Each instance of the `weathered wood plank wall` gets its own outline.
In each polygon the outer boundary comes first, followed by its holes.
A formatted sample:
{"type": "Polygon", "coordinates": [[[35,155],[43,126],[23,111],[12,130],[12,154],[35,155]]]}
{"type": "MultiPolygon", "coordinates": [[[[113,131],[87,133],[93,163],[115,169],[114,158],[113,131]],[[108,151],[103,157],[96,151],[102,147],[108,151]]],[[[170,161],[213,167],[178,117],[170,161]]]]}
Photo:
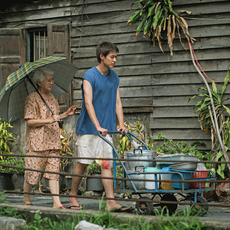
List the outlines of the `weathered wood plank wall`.
{"type": "MultiPolygon", "coordinates": [[[[95,56],[95,46],[102,41],[109,41],[118,45],[120,51],[116,65],[113,69],[120,75],[120,86],[125,118],[130,119],[131,115],[142,114],[145,118],[144,122],[148,130],[147,134],[157,136],[160,131],[167,137],[178,141],[183,139],[189,143],[196,141],[209,142],[211,136],[200,130],[197,118],[192,109],[198,100],[192,100],[188,105],[187,100],[196,93],[198,88],[204,85],[201,78],[196,71],[192,63],[187,42],[183,39],[187,52],[182,48],[177,36],[174,42],[174,55],[170,56],[165,35],[163,39],[164,54],[160,50],[157,44],[154,48],[142,34],[135,36],[136,25],[130,26],[126,22],[132,13],[130,7],[133,0],[58,0],[45,3],[37,3],[14,7],[0,18],[1,22],[0,27],[8,28],[12,27],[29,28],[55,23],[71,23],[71,50],[72,60],[75,65],[81,68],[74,82],[73,102],[78,106],[78,111],[80,111],[82,101],[80,88],[83,75],[87,69],[97,64],[95,56]]],[[[173,3],[175,11],[184,10],[191,11],[192,15],[185,15],[189,28],[190,33],[196,40],[193,47],[202,67],[209,77],[221,85],[226,74],[226,70],[230,67],[230,44],[230,0],[192,0],[188,1],[174,0],[173,3]]],[[[230,94],[230,90],[227,88],[227,96],[230,94]]]]}
{"type": "MultiPolygon", "coordinates": [[[[195,116],[192,109],[198,100],[193,100],[188,104],[188,98],[196,94],[199,87],[204,85],[202,80],[196,71],[192,63],[187,41],[182,39],[188,51],[184,50],[177,38],[174,42],[174,55],[170,56],[168,47],[164,37],[163,48],[165,52],[164,55],[156,44],[154,48],[142,34],[135,36],[135,30],[137,25],[127,26],[127,20],[132,12],[128,12],[130,6],[133,1],[115,1],[106,2],[102,1],[101,3],[88,5],[84,11],[88,16],[88,20],[84,20],[82,33],[79,29],[81,26],[81,22],[73,23],[72,38],[72,50],[74,54],[74,64],[81,63],[82,70],[78,72],[80,80],[85,70],[96,63],[94,55],[96,45],[100,42],[105,40],[113,42],[117,44],[120,50],[116,67],[114,68],[120,77],[121,94],[125,113],[149,113],[150,119],[150,134],[155,137],[161,132],[167,137],[176,140],[184,140],[190,143],[197,141],[209,142],[210,138],[210,134],[206,134],[200,129],[196,114],[195,116]],[[107,12],[108,4],[110,9],[109,16],[107,12]]],[[[215,80],[218,84],[222,83],[225,76],[227,68],[230,68],[229,60],[230,48],[229,50],[230,20],[230,1],[221,1],[207,0],[202,2],[197,0],[189,1],[174,0],[174,10],[187,10],[193,13],[185,17],[189,25],[189,30],[191,35],[197,39],[193,46],[202,67],[209,77],[215,80]]],[[[74,96],[74,100],[80,105],[81,98],[79,81],[76,81],[74,87],[75,91],[74,96]]],[[[229,88],[227,92],[229,95],[229,88]]]]}
{"type": "MultiPolygon", "coordinates": [[[[158,56],[153,62],[152,68],[159,68],[160,76],[154,75],[154,79],[158,81],[154,83],[155,93],[153,99],[153,113],[150,127],[154,136],[161,132],[166,136],[175,140],[181,139],[191,143],[194,141],[203,141],[209,144],[210,135],[203,132],[200,128],[196,118],[192,111],[192,106],[196,104],[197,100],[193,100],[188,104],[187,99],[197,93],[197,88],[204,85],[201,78],[197,73],[192,64],[189,52],[184,52],[177,40],[174,46],[175,50],[173,57],[168,54],[158,56]]],[[[229,11],[230,1],[210,1],[174,1],[174,7],[176,11],[185,9],[192,12],[192,15],[186,17],[189,27],[190,34],[197,39],[193,46],[198,59],[203,69],[210,78],[215,80],[218,84],[222,83],[226,74],[226,70],[230,67],[229,60],[229,37],[230,33],[223,28],[229,28],[230,22],[229,11]]],[[[229,89],[227,89],[227,93],[229,96],[229,89]]],[[[188,45],[185,46],[189,50],[188,45]]],[[[167,48],[162,47],[166,50],[167,48]]]]}

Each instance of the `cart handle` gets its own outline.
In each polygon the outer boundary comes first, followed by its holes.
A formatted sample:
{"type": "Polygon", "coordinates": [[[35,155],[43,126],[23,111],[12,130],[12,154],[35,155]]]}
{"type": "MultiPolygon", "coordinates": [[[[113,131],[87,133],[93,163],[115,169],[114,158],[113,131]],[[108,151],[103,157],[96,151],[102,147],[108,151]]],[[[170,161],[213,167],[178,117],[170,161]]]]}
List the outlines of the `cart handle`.
{"type": "MultiPolygon", "coordinates": [[[[129,135],[130,135],[136,139],[140,142],[145,146],[146,150],[150,150],[149,149],[145,142],[144,142],[135,135],[132,133],[128,131],[127,134],[124,130],[123,134],[124,132],[124,136],[125,134],[131,143],[132,143],[133,140],[134,142],[133,138],[130,137],[129,135]]],[[[121,134],[122,131],[109,131],[106,133],[112,135],[121,134]]],[[[107,141],[106,138],[104,138],[101,134],[101,132],[98,132],[98,135],[109,144],[112,146],[112,144],[107,141]]]]}
{"type": "MultiPolygon", "coordinates": [[[[112,147],[113,151],[115,155],[119,159],[122,166],[129,179],[131,180],[131,178],[120,157],[113,144],[104,137],[102,136],[100,132],[98,132],[99,137],[101,138],[112,147]]],[[[119,134],[122,132],[120,131],[111,131],[107,132],[107,134],[119,134]]],[[[134,181],[130,181],[136,193],[138,192],[138,191],[133,182],[134,181]]],[[[114,162],[114,167],[115,165],[115,160],[114,162]]],[[[113,169],[115,170],[117,168],[113,169]]],[[[127,135],[125,132],[124,133],[127,135]]],[[[113,171],[115,172],[117,171],[115,171],[113,171]]]]}
{"type": "Polygon", "coordinates": [[[140,139],[135,135],[132,133],[128,131],[126,134],[124,131],[124,133],[128,138],[132,143],[132,139],[133,140],[130,136],[126,135],[129,134],[139,141],[140,142],[145,146],[146,150],[150,150],[149,149],[145,142],[140,139]]]}

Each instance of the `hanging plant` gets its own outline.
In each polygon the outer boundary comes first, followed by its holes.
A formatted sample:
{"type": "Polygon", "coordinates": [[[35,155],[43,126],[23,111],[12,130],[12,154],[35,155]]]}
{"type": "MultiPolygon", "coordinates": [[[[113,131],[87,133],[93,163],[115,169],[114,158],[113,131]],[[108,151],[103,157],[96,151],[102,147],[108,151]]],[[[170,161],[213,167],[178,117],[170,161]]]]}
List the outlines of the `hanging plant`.
{"type": "Polygon", "coordinates": [[[185,19],[177,14],[172,7],[172,1],[168,0],[163,0],[159,1],[153,0],[148,0],[145,4],[143,0],[139,0],[131,4],[131,12],[133,4],[139,4],[140,9],[133,13],[128,20],[128,24],[132,25],[141,21],[136,31],[136,36],[143,30],[144,35],[149,36],[149,40],[155,44],[156,40],[158,41],[158,44],[162,52],[164,52],[161,43],[162,36],[161,35],[162,31],[167,31],[167,39],[170,50],[170,54],[173,55],[173,41],[175,37],[176,30],[177,30],[180,42],[185,50],[187,50],[181,40],[180,28],[181,28],[185,36],[188,40],[195,41],[195,39],[191,37],[188,31],[188,25],[185,19]]]}

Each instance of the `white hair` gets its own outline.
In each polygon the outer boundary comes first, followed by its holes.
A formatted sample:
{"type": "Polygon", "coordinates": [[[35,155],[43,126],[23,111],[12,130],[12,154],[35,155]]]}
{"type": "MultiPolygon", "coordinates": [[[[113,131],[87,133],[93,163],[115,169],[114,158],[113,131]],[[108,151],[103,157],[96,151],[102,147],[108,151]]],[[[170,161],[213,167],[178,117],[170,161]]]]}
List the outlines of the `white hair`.
{"type": "Polygon", "coordinates": [[[33,77],[34,83],[35,81],[36,85],[38,80],[42,82],[45,80],[45,76],[48,75],[53,75],[54,73],[54,71],[46,67],[42,67],[38,69],[34,72],[33,77]]]}

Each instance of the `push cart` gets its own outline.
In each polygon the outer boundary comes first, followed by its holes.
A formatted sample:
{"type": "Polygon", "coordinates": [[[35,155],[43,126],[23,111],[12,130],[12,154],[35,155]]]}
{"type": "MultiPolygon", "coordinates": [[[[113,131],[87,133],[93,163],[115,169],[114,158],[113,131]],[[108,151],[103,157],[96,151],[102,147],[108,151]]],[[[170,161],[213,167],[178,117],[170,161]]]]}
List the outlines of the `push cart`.
{"type": "MultiPolygon", "coordinates": [[[[116,166],[121,165],[123,169],[124,173],[124,178],[127,178],[133,189],[121,189],[117,189],[117,180],[114,180],[114,191],[116,191],[125,194],[129,194],[130,199],[134,193],[139,195],[139,201],[136,202],[136,208],[139,214],[148,215],[152,213],[154,206],[161,206],[161,208],[167,207],[170,214],[174,213],[178,207],[177,200],[175,194],[180,197],[179,201],[189,201],[190,205],[196,207],[196,209],[203,209],[203,214],[207,213],[209,206],[202,205],[202,207],[198,204],[207,204],[207,200],[203,197],[203,193],[207,191],[215,190],[215,183],[213,182],[214,178],[214,173],[210,170],[211,177],[204,178],[200,179],[192,179],[198,184],[198,188],[192,189],[188,188],[188,189],[185,188],[187,185],[185,174],[181,172],[176,170],[167,172],[137,172],[129,172],[126,167],[125,164],[119,155],[113,144],[104,137],[99,133],[98,135],[113,148],[113,158],[117,158],[119,160],[113,162],[114,177],[117,178],[116,166]],[[135,183],[131,177],[134,175],[143,175],[151,174],[155,176],[151,183],[155,183],[154,189],[149,190],[145,189],[138,190],[135,183]],[[159,185],[159,181],[162,182],[159,178],[159,174],[169,174],[176,175],[177,180],[181,182],[179,188],[166,190],[161,188],[159,185]],[[160,201],[164,201],[161,203],[156,203],[154,204],[147,200],[153,200],[157,194],[160,196],[160,201]],[[201,185],[205,183],[209,179],[212,185],[209,187],[204,187],[201,185]],[[152,195],[151,199],[143,195],[148,193],[152,195]]],[[[144,142],[134,135],[133,133],[129,132],[125,133],[124,133],[132,144],[136,143],[133,138],[134,138],[141,143],[140,148],[141,149],[149,150],[145,142],[144,142]]],[[[120,131],[114,131],[107,133],[110,135],[122,134],[120,131]]],[[[126,188],[126,180],[123,186],[126,188]]],[[[190,171],[186,173],[191,173],[190,171]]]]}

